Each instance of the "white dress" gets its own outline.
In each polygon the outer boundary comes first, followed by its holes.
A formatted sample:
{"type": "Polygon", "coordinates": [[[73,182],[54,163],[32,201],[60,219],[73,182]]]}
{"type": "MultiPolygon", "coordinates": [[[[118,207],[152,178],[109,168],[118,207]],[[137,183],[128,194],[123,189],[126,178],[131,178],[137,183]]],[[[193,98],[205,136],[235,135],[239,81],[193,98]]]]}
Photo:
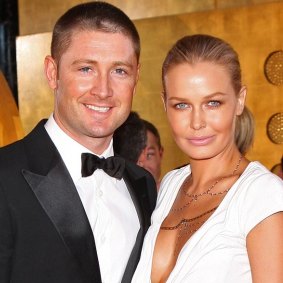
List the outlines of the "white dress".
{"type": "MultiPolygon", "coordinates": [[[[241,176],[231,188],[228,192],[219,206],[205,223],[192,236],[183,247],[178,257],[177,262],[166,283],[252,283],[250,266],[246,248],[246,238],[250,230],[267,217],[275,213],[283,210],[283,181],[258,162],[251,162],[241,176]]],[[[176,197],[180,187],[184,180],[190,173],[190,165],[167,173],[162,182],[156,208],[152,216],[152,224],[147,233],[144,243],[140,261],[133,278],[132,283],[146,283],[150,282],[152,259],[155,243],[161,224],[169,212],[176,197]]]]}

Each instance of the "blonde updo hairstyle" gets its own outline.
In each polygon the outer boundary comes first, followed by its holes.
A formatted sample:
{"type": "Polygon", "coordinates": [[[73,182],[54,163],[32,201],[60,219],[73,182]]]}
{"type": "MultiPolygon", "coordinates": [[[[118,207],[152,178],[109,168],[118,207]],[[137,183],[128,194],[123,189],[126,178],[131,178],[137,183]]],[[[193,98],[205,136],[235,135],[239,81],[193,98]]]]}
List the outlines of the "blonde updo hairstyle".
{"type": "MultiPolygon", "coordinates": [[[[226,42],[219,38],[213,36],[202,34],[198,34],[194,35],[186,36],[177,41],[169,51],[162,65],[162,79],[164,100],[166,97],[166,93],[165,76],[171,68],[177,65],[186,63],[192,65],[198,62],[211,62],[222,66],[226,68],[230,75],[232,85],[236,94],[239,94],[242,87],[241,70],[238,55],[232,47],[226,42]]],[[[254,120],[252,114],[245,105],[242,115],[237,116],[236,120],[235,137],[235,142],[239,150],[243,154],[245,154],[253,143],[254,135],[254,120]]]]}

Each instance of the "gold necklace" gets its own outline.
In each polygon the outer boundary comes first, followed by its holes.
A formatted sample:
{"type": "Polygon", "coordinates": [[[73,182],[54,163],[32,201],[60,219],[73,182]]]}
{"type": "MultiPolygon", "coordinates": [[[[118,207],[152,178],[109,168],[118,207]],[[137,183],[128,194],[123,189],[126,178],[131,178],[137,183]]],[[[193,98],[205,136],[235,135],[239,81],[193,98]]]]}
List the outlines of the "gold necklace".
{"type": "MultiPolygon", "coordinates": [[[[215,207],[198,215],[192,218],[186,219],[188,218],[182,218],[177,225],[171,226],[161,226],[159,230],[172,231],[178,229],[176,243],[175,241],[174,255],[178,254],[177,253],[177,249],[179,245],[182,238],[187,235],[191,235],[199,229],[205,222],[210,215],[216,210],[218,206],[215,207]]],[[[201,197],[205,195],[209,195],[214,196],[226,193],[231,189],[229,188],[223,191],[214,193],[210,191],[222,180],[227,177],[234,176],[238,169],[240,165],[242,158],[241,154],[240,157],[233,172],[230,175],[217,179],[213,185],[208,188],[205,192],[197,194],[188,194],[187,192],[183,191],[186,197],[190,197],[192,199],[182,207],[173,209],[172,207],[171,210],[173,212],[178,212],[182,211],[194,201],[197,201],[199,197],[201,197]]]]}
{"type": "MultiPolygon", "coordinates": [[[[218,179],[205,191],[201,193],[197,194],[189,194],[187,191],[186,193],[183,189],[182,191],[185,195],[187,197],[191,198],[184,206],[177,208],[171,208],[171,211],[174,212],[178,212],[182,211],[187,207],[193,202],[198,200],[198,198],[203,196],[205,195],[209,195],[213,196],[220,195],[226,193],[231,189],[229,188],[222,191],[214,193],[210,191],[218,184],[218,183],[224,179],[235,175],[236,171],[237,172],[243,157],[244,156],[240,155],[239,159],[233,171],[230,175],[222,177],[218,179]]],[[[191,174],[190,177],[185,181],[183,185],[188,182],[191,178],[191,174]]]]}
{"type": "MultiPolygon", "coordinates": [[[[180,228],[181,225],[188,225],[188,223],[190,223],[196,220],[201,218],[206,215],[213,212],[218,208],[216,207],[214,207],[214,208],[207,211],[195,217],[187,219],[185,218],[182,219],[177,225],[173,226],[161,226],[160,229],[163,230],[175,230],[179,228],[180,228]]],[[[195,224],[199,224],[202,222],[199,222],[195,224]]]]}
{"type": "Polygon", "coordinates": [[[203,217],[213,213],[217,208],[218,207],[215,207],[195,217],[189,219],[183,218],[177,225],[173,226],[162,226],[161,225],[160,230],[170,231],[178,229],[177,236],[175,243],[174,251],[174,255],[177,255],[177,249],[179,245],[181,238],[182,238],[187,235],[191,234],[195,232],[203,225],[206,220],[201,218],[203,218],[203,217]]]}

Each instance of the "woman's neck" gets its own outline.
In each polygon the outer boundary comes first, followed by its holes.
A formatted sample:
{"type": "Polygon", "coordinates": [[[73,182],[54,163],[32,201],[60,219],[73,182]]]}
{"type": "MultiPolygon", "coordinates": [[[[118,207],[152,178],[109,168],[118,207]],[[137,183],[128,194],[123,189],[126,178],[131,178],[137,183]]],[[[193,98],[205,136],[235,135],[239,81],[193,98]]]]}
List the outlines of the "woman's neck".
{"type": "Polygon", "coordinates": [[[192,191],[195,191],[195,193],[202,193],[197,190],[203,190],[199,188],[207,187],[207,185],[222,178],[241,174],[241,173],[247,165],[248,161],[237,151],[232,154],[227,155],[218,155],[209,159],[201,159],[203,160],[195,159],[191,159],[190,163],[191,169],[191,174],[189,177],[190,187],[192,191]]]}

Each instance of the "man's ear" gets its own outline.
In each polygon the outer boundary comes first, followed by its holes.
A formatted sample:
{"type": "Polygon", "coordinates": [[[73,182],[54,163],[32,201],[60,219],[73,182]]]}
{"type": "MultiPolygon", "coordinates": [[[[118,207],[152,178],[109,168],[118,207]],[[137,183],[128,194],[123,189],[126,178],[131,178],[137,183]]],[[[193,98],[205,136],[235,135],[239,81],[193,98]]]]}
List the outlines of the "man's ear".
{"type": "Polygon", "coordinates": [[[144,165],[144,163],[146,159],[146,149],[143,149],[137,161],[137,165],[141,166],[142,168],[144,165]]]}
{"type": "Polygon", "coordinates": [[[44,65],[45,76],[46,76],[48,83],[51,89],[55,90],[57,87],[57,82],[58,72],[57,65],[54,59],[50,56],[46,56],[45,58],[44,65]]]}
{"type": "Polygon", "coordinates": [[[162,145],[159,150],[159,153],[162,160],[164,152],[164,148],[162,145]]]}
{"type": "Polygon", "coordinates": [[[135,80],[135,84],[133,92],[133,95],[135,95],[136,91],[137,84],[139,79],[140,73],[140,62],[137,67],[137,72],[135,80]]]}
{"type": "Polygon", "coordinates": [[[141,64],[139,63],[137,67],[137,71],[136,80],[136,85],[139,79],[140,74],[140,70],[141,64]]]}
{"type": "Polygon", "coordinates": [[[240,91],[237,100],[238,98],[237,105],[237,109],[236,113],[238,116],[242,114],[245,104],[246,95],[247,91],[247,88],[244,86],[243,86],[240,91]]]}

